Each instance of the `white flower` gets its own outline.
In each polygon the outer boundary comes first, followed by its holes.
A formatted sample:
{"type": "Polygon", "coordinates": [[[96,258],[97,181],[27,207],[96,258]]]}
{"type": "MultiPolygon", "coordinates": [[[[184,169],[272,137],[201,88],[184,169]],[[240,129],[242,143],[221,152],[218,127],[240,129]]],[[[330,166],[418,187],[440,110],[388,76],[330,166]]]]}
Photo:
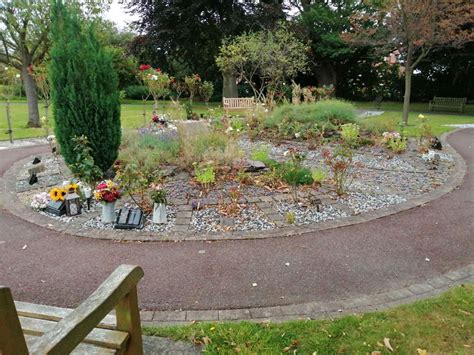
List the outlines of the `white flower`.
{"type": "Polygon", "coordinates": [[[9,69],[8,67],[4,67],[4,69],[5,71],[9,69]]]}
{"type": "Polygon", "coordinates": [[[151,80],[155,80],[154,81],[158,80],[158,76],[156,75],[152,75],[151,78],[151,80]]]}
{"type": "Polygon", "coordinates": [[[268,109],[265,109],[265,113],[268,113],[268,109]]]}
{"type": "Polygon", "coordinates": [[[229,133],[233,131],[233,129],[230,125],[226,130],[226,131],[224,132],[229,133]]]}
{"type": "Polygon", "coordinates": [[[16,74],[15,76],[16,78],[20,78],[22,76],[20,74],[16,74]]]}
{"type": "Polygon", "coordinates": [[[289,152],[288,150],[284,152],[283,155],[286,156],[290,153],[289,152]]]}
{"type": "Polygon", "coordinates": [[[301,133],[297,132],[296,134],[295,132],[295,138],[297,138],[297,139],[301,137],[301,133]]]}

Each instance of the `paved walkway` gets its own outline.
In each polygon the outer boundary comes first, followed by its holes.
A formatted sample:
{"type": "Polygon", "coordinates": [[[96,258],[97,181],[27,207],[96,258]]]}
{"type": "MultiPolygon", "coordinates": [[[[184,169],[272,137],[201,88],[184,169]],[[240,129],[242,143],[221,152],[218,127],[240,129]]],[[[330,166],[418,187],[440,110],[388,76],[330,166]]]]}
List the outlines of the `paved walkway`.
{"type": "MultiPolygon", "coordinates": [[[[11,286],[16,299],[60,306],[74,306],[87,297],[116,266],[122,263],[139,264],[145,269],[145,276],[139,288],[141,306],[145,310],[206,310],[277,306],[317,301],[321,302],[357,298],[403,288],[474,263],[474,151],[474,129],[464,129],[449,136],[450,143],[466,160],[467,172],[462,186],[441,198],[423,206],[380,219],[356,225],[286,238],[218,242],[150,243],[124,243],[78,238],[38,227],[0,210],[0,283],[11,286]]],[[[0,176],[15,161],[46,148],[30,147],[0,152],[0,176]]]]}

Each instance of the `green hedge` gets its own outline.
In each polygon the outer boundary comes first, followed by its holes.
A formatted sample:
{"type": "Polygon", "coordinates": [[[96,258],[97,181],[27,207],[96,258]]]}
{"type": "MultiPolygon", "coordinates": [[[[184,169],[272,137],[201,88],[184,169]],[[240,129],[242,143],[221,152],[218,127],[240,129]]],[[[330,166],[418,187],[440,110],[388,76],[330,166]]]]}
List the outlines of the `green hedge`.
{"type": "Polygon", "coordinates": [[[302,124],[313,123],[326,126],[329,125],[333,125],[337,126],[342,124],[355,122],[356,116],[355,108],[352,104],[338,100],[324,100],[315,103],[298,105],[288,104],[278,107],[270,116],[265,119],[264,124],[266,128],[275,128],[284,121],[294,121],[302,124]]]}

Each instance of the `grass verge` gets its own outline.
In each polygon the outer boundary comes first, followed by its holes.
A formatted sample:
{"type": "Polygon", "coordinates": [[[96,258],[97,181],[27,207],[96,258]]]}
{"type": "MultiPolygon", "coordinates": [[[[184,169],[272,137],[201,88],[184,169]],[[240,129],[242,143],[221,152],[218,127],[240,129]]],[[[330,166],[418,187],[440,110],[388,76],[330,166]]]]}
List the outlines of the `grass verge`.
{"type": "Polygon", "coordinates": [[[386,337],[395,353],[402,354],[444,353],[455,354],[474,354],[474,283],[457,287],[437,297],[402,306],[382,312],[346,316],[333,320],[318,320],[294,321],[278,324],[273,323],[257,324],[247,322],[235,323],[197,323],[189,326],[161,327],[144,327],[144,334],[153,335],[194,342],[200,344],[207,343],[206,353],[215,354],[243,353],[248,354],[275,354],[279,353],[324,354],[346,353],[351,354],[369,354],[373,351],[379,351],[383,354],[392,353],[383,342],[386,337]]]}

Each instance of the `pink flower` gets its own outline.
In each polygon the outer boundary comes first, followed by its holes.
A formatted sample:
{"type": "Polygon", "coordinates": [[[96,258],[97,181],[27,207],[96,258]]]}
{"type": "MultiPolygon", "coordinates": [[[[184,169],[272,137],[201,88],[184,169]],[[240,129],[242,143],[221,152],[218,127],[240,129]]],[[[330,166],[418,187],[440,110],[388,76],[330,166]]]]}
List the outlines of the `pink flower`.
{"type": "Polygon", "coordinates": [[[150,65],[146,64],[142,64],[139,66],[139,70],[142,71],[144,71],[150,69],[151,67],[150,65]]]}

